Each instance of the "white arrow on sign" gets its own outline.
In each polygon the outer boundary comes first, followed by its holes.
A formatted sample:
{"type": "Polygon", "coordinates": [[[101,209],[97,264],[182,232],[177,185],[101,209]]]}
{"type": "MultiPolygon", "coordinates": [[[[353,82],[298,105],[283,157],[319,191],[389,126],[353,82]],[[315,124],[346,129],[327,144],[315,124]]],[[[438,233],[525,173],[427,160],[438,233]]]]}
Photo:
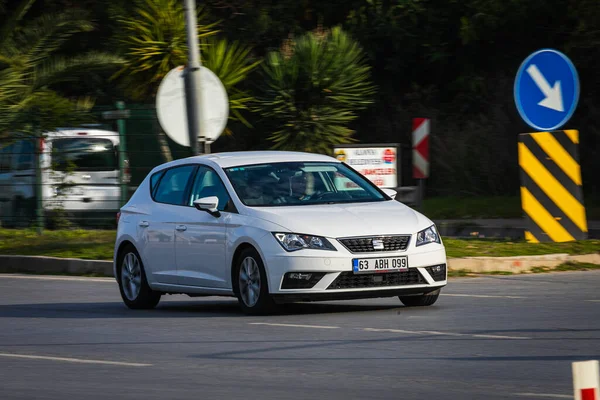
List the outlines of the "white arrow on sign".
{"type": "Polygon", "coordinates": [[[561,89],[561,80],[556,81],[552,88],[535,64],[531,64],[527,69],[528,73],[545,96],[543,100],[538,103],[541,106],[561,112],[564,112],[561,89]]]}

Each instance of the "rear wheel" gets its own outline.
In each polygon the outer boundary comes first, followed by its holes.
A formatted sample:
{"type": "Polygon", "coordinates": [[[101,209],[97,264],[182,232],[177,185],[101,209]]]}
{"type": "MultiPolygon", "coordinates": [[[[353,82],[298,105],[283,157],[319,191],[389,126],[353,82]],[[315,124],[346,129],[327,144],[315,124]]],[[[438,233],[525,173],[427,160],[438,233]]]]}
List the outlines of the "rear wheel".
{"type": "Polygon", "coordinates": [[[437,300],[442,289],[437,290],[426,294],[414,296],[398,296],[400,300],[404,305],[409,307],[422,306],[429,306],[434,304],[437,300]]]}
{"type": "Polygon", "coordinates": [[[275,308],[275,304],[269,293],[267,278],[263,262],[257,251],[253,248],[246,248],[240,255],[237,260],[235,277],[236,281],[236,292],[241,308],[245,313],[253,315],[262,315],[272,312],[275,308]]]}
{"type": "Polygon", "coordinates": [[[157,305],[161,297],[161,293],[152,290],[148,284],[143,264],[136,249],[133,246],[129,245],[124,248],[119,257],[118,262],[118,280],[121,296],[125,304],[132,309],[152,309],[157,305]]]}

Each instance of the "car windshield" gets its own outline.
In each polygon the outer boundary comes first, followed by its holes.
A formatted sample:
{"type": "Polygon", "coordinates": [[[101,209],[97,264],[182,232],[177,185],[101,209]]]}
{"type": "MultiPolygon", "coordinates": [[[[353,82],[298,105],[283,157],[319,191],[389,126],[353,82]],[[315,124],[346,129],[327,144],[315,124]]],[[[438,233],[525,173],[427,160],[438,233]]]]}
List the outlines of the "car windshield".
{"type": "Polygon", "coordinates": [[[342,163],[304,162],[284,162],[234,167],[224,169],[241,201],[247,206],[280,206],[364,202],[371,202],[389,200],[371,182],[342,163]]]}
{"type": "Polygon", "coordinates": [[[53,169],[59,171],[66,171],[72,168],[79,171],[113,171],[118,169],[117,154],[116,150],[111,140],[100,138],[70,138],[66,139],[54,139],[52,145],[53,169]]]}

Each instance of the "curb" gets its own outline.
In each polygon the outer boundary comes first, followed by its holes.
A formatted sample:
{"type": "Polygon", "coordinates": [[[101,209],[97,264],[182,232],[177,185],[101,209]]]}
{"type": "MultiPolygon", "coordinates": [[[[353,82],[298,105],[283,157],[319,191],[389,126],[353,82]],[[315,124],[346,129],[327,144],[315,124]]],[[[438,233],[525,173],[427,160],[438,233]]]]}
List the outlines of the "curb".
{"type": "Polygon", "coordinates": [[[491,257],[478,257],[448,258],[447,262],[449,271],[456,270],[468,270],[472,272],[496,272],[494,271],[519,273],[527,271],[537,267],[543,267],[554,268],[567,262],[575,262],[596,264],[600,264],[600,253],[580,255],[559,254],[552,254],[532,256],[491,257]]]}
{"type": "MultiPolygon", "coordinates": [[[[553,268],[568,262],[590,263],[600,265],[600,253],[581,255],[571,255],[561,253],[533,256],[491,257],[479,257],[447,258],[448,271],[465,270],[475,273],[500,271],[518,273],[528,271],[536,267],[544,267],[553,268]]],[[[113,277],[113,261],[89,260],[70,258],[63,258],[40,256],[22,256],[0,255],[0,273],[64,274],[79,275],[88,275],[92,274],[102,276],[113,277]]]]}
{"type": "Polygon", "coordinates": [[[93,274],[102,276],[113,277],[113,261],[88,260],[69,258],[63,258],[40,256],[22,256],[0,255],[0,273],[24,273],[47,274],[63,274],[82,275],[93,274]]]}

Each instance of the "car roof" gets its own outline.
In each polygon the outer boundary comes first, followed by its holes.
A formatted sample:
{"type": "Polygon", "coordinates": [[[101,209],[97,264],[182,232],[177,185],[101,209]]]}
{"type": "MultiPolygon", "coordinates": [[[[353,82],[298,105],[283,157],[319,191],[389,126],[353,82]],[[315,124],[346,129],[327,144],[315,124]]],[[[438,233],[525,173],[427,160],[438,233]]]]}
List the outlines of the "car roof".
{"type": "Polygon", "coordinates": [[[161,165],[161,167],[165,167],[194,162],[204,162],[209,161],[223,168],[227,168],[232,167],[266,163],[289,162],[340,162],[332,157],[320,154],[301,152],[279,151],[240,151],[238,152],[227,152],[210,154],[185,158],[161,165]]]}

